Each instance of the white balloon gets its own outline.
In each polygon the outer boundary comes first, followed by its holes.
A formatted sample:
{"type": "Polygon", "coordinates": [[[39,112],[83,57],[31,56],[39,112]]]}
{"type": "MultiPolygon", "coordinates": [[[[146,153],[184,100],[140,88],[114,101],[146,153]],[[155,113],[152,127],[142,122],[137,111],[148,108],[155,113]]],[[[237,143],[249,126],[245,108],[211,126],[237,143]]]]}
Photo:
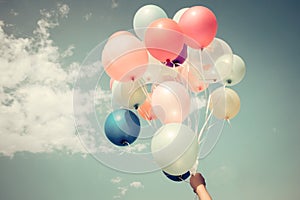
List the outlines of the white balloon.
{"type": "Polygon", "coordinates": [[[180,175],[185,173],[190,170],[193,166],[197,158],[199,147],[197,140],[197,134],[187,126],[179,123],[171,123],[163,126],[156,132],[152,139],[151,144],[151,148],[152,154],[156,163],[166,172],[172,175],[180,175]]]}
{"type": "Polygon", "coordinates": [[[237,55],[233,55],[233,62],[231,70],[231,72],[228,77],[226,77],[224,81],[227,86],[232,86],[237,84],[244,78],[246,71],[246,67],[244,62],[242,58],[237,55]]]}
{"type": "Polygon", "coordinates": [[[143,80],[147,83],[154,83],[158,81],[163,68],[164,67],[160,61],[159,61],[149,54],[148,53],[149,61],[146,72],[143,75],[143,80]]]}
{"type": "Polygon", "coordinates": [[[189,113],[190,105],[190,98],[189,94],[187,90],[183,85],[178,82],[172,81],[167,81],[161,83],[153,89],[152,98],[151,104],[154,112],[158,119],[163,123],[179,123],[185,120],[189,113]]]}
{"type": "Polygon", "coordinates": [[[148,26],[154,21],[161,18],[168,18],[167,14],[166,13],[163,9],[158,6],[154,5],[146,5],[142,7],[136,12],[136,13],[133,20],[133,25],[135,32],[140,39],[144,40],[145,31],[148,26]]]}
{"type": "Polygon", "coordinates": [[[215,82],[223,81],[224,78],[230,74],[233,60],[233,54],[231,48],[224,40],[217,38],[215,38],[210,45],[207,46],[201,53],[202,62],[201,62],[203,66],[203,74],[205,78],[211,80],[215,82]]]}

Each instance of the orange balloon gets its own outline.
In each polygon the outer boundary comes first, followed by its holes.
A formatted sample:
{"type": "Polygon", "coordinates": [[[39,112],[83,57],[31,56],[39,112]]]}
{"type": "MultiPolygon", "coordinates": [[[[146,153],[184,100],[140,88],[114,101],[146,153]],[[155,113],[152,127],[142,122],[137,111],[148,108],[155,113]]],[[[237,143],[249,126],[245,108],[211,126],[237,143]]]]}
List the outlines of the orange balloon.
{"type": "Polygon", "coordinates": [[[179,26],[174,20],[166,18],[162,18],[156,20],[149,25],[145,33],[145,45],[151,55],[155,58],[162,62],[172,61],[178,56],[183,48],[184,44],[184,37],[182,31],[179,26]]]}
{"type": "Polygon", "coordinates": [[[151,97],[152,93],[149,93],[147,96],[147,97],[143,104],[139,106],[138,111],[139,114],[143,119],[148,120],[153,120],[157,118],[154,113],[151,105],[151,97]]]}

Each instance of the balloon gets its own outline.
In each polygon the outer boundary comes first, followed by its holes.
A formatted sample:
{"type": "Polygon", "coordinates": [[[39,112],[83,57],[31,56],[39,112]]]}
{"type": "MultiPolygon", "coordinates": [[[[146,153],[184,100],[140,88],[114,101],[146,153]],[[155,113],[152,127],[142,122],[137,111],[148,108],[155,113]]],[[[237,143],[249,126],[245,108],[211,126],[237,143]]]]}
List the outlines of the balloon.
{"type": "Polygon", "coordinates": [[[138,81],[130,82],[122,82],[114,81],[112,88],[112,97],[113,103],[118,105],[119,108],[119,106],[131,109],[135,108],[136,109],[142,104],[143,104],[146,99],[146,89],[142,82],[143,81],[136,80],[138,81]]]}
{"type": "Polygon", "coordinates": [[[112,37],[110,40],[108,40],[103,49],[102,54],[102,63],[107,74],[112,78],[118,81],[126,82],[135,80],[142,76],[145,71],[146,71],[148,62],[148,54],[142,42],[138,40],[135,36],[126,34],[123,34],[112,37]]]}
{"type": "Polygon", "coordinates": [[[246,71],[246,67],[244,62],[242,58],[237,55],[233,55],[233,61],[231,69],[231,72],[228,77],[224,78],[226,79],[224,80],[227,86],[232,86],[237,84],[244,78],[246,71]]]}
{"type": "Polygon", "coordinates": [[[181,122],[188,116],[190,107],[190,100],[189,95],[185,87],[181,84],[177,82],[173,81],[167,81],[161,83],[154,88],[152,95],[152,100],[151,102],[153,110],[158,119],[163,123],[181,122]]]}
{"type": "Polygon", "coordinates": [[[194,48],[198,49],[203,48],[209,45],[214,38],[217,32],[217,21],[215,16],[213,12],[209,9],[205,7],[201,6],[194,6],[185,11],[181,17],[179,21],[179,25],[184,33],[187,37],[184,39],[186,39],[185,43],[191,47],[194,48]]]}
{"type": "Polygon", "coordinates": [[[109,37],[108,41],[109,40],[117,36],[122,35],[128,35],[133,36],[133,34],[127,31],[118,31],[114,33],[109,37]]]}
{"type": "Polygon", "coordinates": [[[168,177],[170,180],[178,182],[185,180],[190,176],[190,172],[189,171],[181,175],[177,176],[166,173],[168,172],[163,171],[164,175],[168,177]]]}
{"type": "Polygon", "coordinates": [[[230,74],[233,58],[233,54],[230,46],[223,40],[218,38],[214,38],[214,39],[207,47],[200,51],[198,49],[188,48],[188,55],[187,62],[198,68],[207,83],[215,83],[221,81],[230,74]]]}
{"type": "Polygon", "coordinates": [[[109,140],[109,141],[118,146],[126,146],[129,144],[133,143],[137,138],[140,132],[140,122],[138,118],[132,111],[125,109],[119,109],[114,111],[109,114],[105,121],[104,130],[106,136],[109,140]]]}
{"type": "Polygon", "coordinates": [[[192,65],[188,64],[186,64],[178,68],[178,70],[183,79],[188,83],[189,87],[189,88],[192,92],[197,93],[204,91],[208,86],[208,85],[205,81],[204,77],[203,76],[197,68],[192,65]]]}
{"type": "Polygon", "coordinates": [[[209,108],[213,113],[214,116],[219,119],[224,119],[228,120],[231,119],[237,115],[240,109],[240,99],[237,93],[233,90],[229,88],[225,88],[221,87],[213,91],[210,98],[209,108]]]}
{"type": "Polygon", "coordinates": [[[154,58],[149,54],[148,55],[149,59],[149,63],[148,64],[147,69],[143,75],[142,77],[145,82],[147,83],[151,83],[156,82],[159,78],[161,72],[163,68],[161,67],[164,67],[161,62],[154,58]]]}
{"type": "Polygon", "coordinates": [[[146,99],[142,105],[138,107],[138,112],[141,117],[146,120],[153,120],[157,118],[154,113],[151,105],[151,97],[152,93],[148,94],[146,99]]]}
{"type": "Polygon", "coordinates": [[[179,21],[184,12],[190,8],[183,8],[179,10],[175,13],[175,14],[173,18],[173,20],[177,22],[178,24],[179,22],[179,21]]]}
{"type": "Polygon", "coordinates": [[[182,32],[180,28],[176,22],[170,19],[166,18],[162,18],[154,21],[148,27],[145,33],[145,45],[150,54],[155,58],[162,62],[166,62],[175,59],[179,55],[183,48],[184,44],[184,38],[182,32]]]}
{"type": "Polygon", "coordinates": [[[112,78],[110,80],[110,89],[112,89],[113,84],[115,80],[112,78]]]}
{"type": "Polygon", "coordinates": [[[197,134],[192,130],[184,124],[176,123],[172,123],[168,124],[164,124],[161,128],[157,130],[151,141],[151,150],[153,157],[155,161],[163,170],[169,174],[177,176],[186,173],[194,164],[197,159],[198,149],[199,151],[199,146],[197,142],[197,134]]]}
{"type": "Polygon", "coordinates": [[[133,25],[135,32],[140,39],[144,40],[144,36],[146,28],[154,21],[161,18],[168,18],[168,17],[164,10],[161,8],[155,5],[145,5],[138,10],[134,16],[133,23],[133,25]]]}
{"type": "Polygon", "coordinates": [[[166,60],[168,61],[164,64],[167,66],[172,67],[176,67],[181,65],[182,64],[183,64],[187,57],[187,46],[184,44],[183,48],[179,55],[173,60],[172,61],[166,60]]]}

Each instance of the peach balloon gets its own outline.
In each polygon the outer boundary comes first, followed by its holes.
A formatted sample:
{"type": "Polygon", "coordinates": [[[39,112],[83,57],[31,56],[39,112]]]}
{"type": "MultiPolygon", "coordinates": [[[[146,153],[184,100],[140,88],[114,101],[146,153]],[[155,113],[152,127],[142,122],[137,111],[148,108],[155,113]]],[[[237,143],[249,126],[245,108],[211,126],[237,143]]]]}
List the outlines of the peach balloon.
{"type": "Polygon", "coordinates": [[[147,97],[143,104],[138,108],[138,112],[141,117],[146,120],[153,120],[157,118],[154,113],[152,108],[151,101],[151,95],[153,94],[149,93],[147,96],[147,97]]]}
{"type": "Polygon", "coordinates": [[[141,41],[132,35],[125,34],[121,34],[113,37],[109,40],[107,42],[103,49],[102,54],[102,63],[107,74],[112,78],[117,81],[126,82],[135,80],[141,77],[147,68],[148,62],[148,54],[146,49],[141,41]]]}
{"type": "Polygon", "coordinates": [[[214,38],[217,32],[217,21],[215,16],[213,12],[209,9],[205,7],[201,6],[194,6],[185,11],[181,17],[179,21],[179,25],[186,36],[186,40],[185,43],[191,47],[194,48],[198,49],[203,48],[210,44],[210,43],[214,38]]]}
{"type": "Polygon", "coordinates": [[[183,85],[178,82],[172,81],[167,81],[159,84],[153,91],[151,104],[154,112],[157,117],[161,122],[165,124],[170,123],[179,123],[186,119],[189,113],[190,107],[190,98],[188,93],[186,89],[183,85]]]}
{"type": "Polygon", "coordinates": [[[183,48],[184,44],[184,37],[180,28],[178,24],[174,20],[166,18],[162,18],[157,20],[156,20],[149,25],[145,33],[145,44],[150,54],[155,58],[162,62],[172,61],[178,56],[183,48]]]}
{"type": "Polygon", "coordinates": [[[188,83],[189,87],[189,88],[192,92],[197,93],[204,91],[208,86],[207,82],[206,84],[205,81],[205,80],[203,76],[197,68],[192,65],[188,64],[184,64],[183,66],[178,67],[178,70],[182,78],[188,83]]]}

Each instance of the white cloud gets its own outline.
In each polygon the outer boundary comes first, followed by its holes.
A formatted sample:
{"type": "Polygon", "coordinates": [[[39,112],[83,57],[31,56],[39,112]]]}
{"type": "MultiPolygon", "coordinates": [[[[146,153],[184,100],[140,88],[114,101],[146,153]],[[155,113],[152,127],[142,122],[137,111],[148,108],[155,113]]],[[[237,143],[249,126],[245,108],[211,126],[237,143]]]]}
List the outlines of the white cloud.
{"type": "Polygon", "coordinates": [[[131,183],[130,182],[130,186],[134,188],[138,188],[136,189],[140,188],[144,188],[144,186],[141,182],[135,181],[131,183]]]}
{"type": "Polygon", "coordinates": [[[124,151],[121,152],[121,154],[127,152],[127,153],[131,153],[133,152],[135,153],[140,152],[146,149],[147,147],[147,145],[142,143],[135,143],[137,144],[130,145],[124,148],[124,151]]]}
{"type": "Polygon", "coordinates": [[[11,15],[16,16],[20,14],[13,9],[11,9],[10,12],[11,15]]]}
{"type": "Polygon", "coordinates": [[[74,45],[70,45],[65,51],[61,53],[61,58],[64,58],[72,56],[74,52],[72,51],[76,48],[75,47],[74,45]]]}
{"type": "Polygon", "coordinates": [[[57,5],[59,15],[63,18],[67,18],[68,16],[68,14],[70,10],[69,6],[67,4],[63,4],[59,3],[57,5]]]}
{"type": "Polygon", "coordinates": [[[87,21],[90,20],[91,16],[92,18],[92,13],[91,12],[87,14],[82,17],[87,21]]]}
{"type": "Polygon", "coordinates": [[[55,150],[63,150],[71,153],[86,152],[75,134],[72,99],[73,93],[71,86],[77,73],[79,67],[79,63],[73,63],[68,66],[61,66],[62,58],[72,55],[73,45],[61,54],[59,48],[55,46],[50,38],[49,30],[59,25],[59,19],[67,17],[70,8],[65,4],[58,4],[57,10],[53,11],[41,10],[42,17],[37,23],[37,27],[34,31],[34,36],[25,38],[17,38],[11,35],[7,35],[4,30],[5,24],[0,20],[0,124],[0,153],[7,156],[12,156],[15,152],[26,151],[34,153],[45,152],[51,152],[55,150]]]}
{"type": "Polygon", "coordinates": [[[118,193],[112,197],[115,199],[120,199],[124,196],[126,195],[130,188],[138,189],[143,188],[144,188],[144,186],[141,182],[137,181],[134,181],[128,184],[122,185],[120,187],[120,184],[122,180],[120,177],[116,177],[112,179],[111,178],[111,182],[114,184],[118,184],[119,186],[117,187],[118,191],[118,193]]]}
{"type": "Polygon", "coordinates": [[[112,0],[112,4],[111,7],[114,8],[118,7],[119,5],[118,0],[112,0]]]}
{"type": "Polygon", "coordinates": [[[111,181],[112,183],[116,184],[120,183],[122,179],[119,177],[114,177],[116,178],[112,178],[111,181]]]}
{"type": "Polygon", "coordinates": [[[124,196],[127,192],[128,190],[128,188],[126,187],[118,187],[119,191],[120,189],[120,194],[124,196]]]}

